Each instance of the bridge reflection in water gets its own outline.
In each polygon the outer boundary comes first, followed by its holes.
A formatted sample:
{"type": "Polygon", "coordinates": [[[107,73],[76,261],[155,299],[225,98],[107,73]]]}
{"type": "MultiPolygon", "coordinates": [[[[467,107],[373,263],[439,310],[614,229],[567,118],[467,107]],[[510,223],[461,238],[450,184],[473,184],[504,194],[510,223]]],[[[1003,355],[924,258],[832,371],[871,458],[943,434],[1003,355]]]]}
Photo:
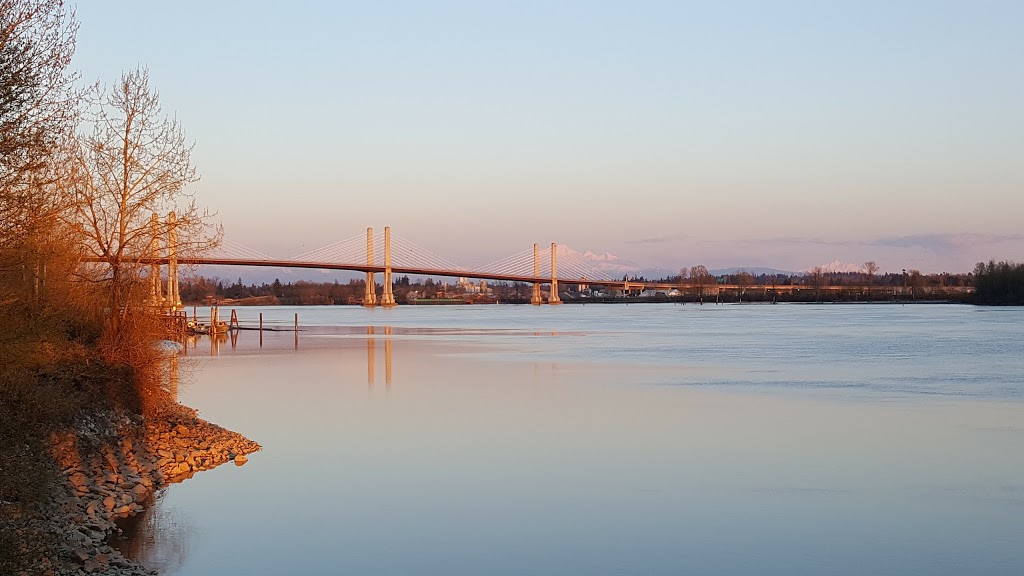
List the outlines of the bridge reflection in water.
{"type": "MultiPolygon", "coordinates": [[[[367,342],[367,378],[368,392],[372,393],[374,387],[375,375],[376,326],[366,326],[367,342]]],[[[390,397],[392,381],[392,342],[393,328],[390,326],[384,326],[385,376],[385,387],[387,397],[390,397]]]]}
{"type": "MultiPolygon", "coordinates": [[[[386,393],[390,396],[392,380],[392,364],[394,327],[390,326],[377,326],[370,325],[363,327],[350,327],[351,334],[366,332],[366,358],[368,390],[372,392],[375,382],[377,344],[382,330],[383,337],[385,382],[386,393]]],[[[182,356],[198,353],[200,346],[206,346],[206,342],[201,343],[202,339],[208,342],[209,357],[219,357],[223,346],[229,343],[232,351],[238,350],[240,337],[244,349],[247,344],[244,336],[240,336],[242,330],[233,330],[228,333],[189,336],[180,342],[183,344],[182,356]]],[[[179,381],[178,357],[174,355],[167,364],[166,384],[168,389],[176,399],[179,381]]],[[[252,331],[258,333],[258,349],[264,349],[264,331],[252,331]]],[[[294,349],[299,350],[299,337],[296,331],[294,339],[294,349]]],[[[247,346],[252,346],[251,341],[247,346]]]]}
{"type": "MultiPolygon", "coordinates": [[[[394,339],[396,335],[444,336],[472,334],[485,337],[492,332],[486,329],[465,330],[461,329],[413,328],[368,325],[354,326],[312,327],[303,347],[309,349],[322,349],[337,336],[359,339],[365,336],[365,357],[367,392],[372,395],[377,382],[378,358],[379,346],[383,343],[385,394],[390,399],[393,380],[393,361],[394,339]]],[[[291,340],[291,330],[270,329],[263,331],[249,328],[211,335],[191,335],[179,341],[184,347],[179,356],[202,356],[207,349],[210,358],[220,357],[229,347],[231,352],[248,353],[264,350],[277,351],[288,348],[299,350],[299,334],[294,332],[294,345],[291,340]]],[[[165,367],[165,386],[177,400],[180,379],[179,370],[180,357],[174,355],[165,367]]],[[[559,363],[533,362],[535,381],[548,380],[556,376],[559,363]]],[[[537,338],[555,338],[578,333],[557,331],[522,330],[516,333],[537,338]]],[[[502,335],[509,336],[510,330],[498,330],[502,335]]],[[[352,351],[352,347],[342,347],[343,351],[352,351]]]]}
{"type": "MultiPolygon", "coordinates": [[[[394,341],[397,336],[421,336],[440,337],[473,335],[485,338],[493,334],[528,336],[535,338],[556,338],[582,334],[572,331],[540,330],[511,331],[507,330],[432,328],[415,328],[373,325],[351,325],[347,326],[312,326],[308,335],[303,337],[303,350],[335,350],[346,356],[347,363],[351,368],[351,353],[356,352],[362,355],[363,344],[359,341],[365,338],[365,357],[367,393],[372,398],[378,379],[379,348],[383,347],[384,381],[385,397],[391,398],[394,373],[393,369],[394,341]],[[351,344],[335,348],[338,336],[351,344]]],[[[289,348],[299,351],[299,337],[295,332],[293,345],[291,330],[269,329],[266,333],[250,328],[212,335],[193,335],[180,340],[184,347],[179,356],[171,356],[165,367],[165,386],[174,398],[178,400],[180,380],[179,365],[185,361],[181,357],[209,355],[212,359],[222,355],[245,354],[262,351],[278,353],[289,348]]],[[[559,380],[559,362],[533,362],[533,380],[537,382],[559,380]]],[[[351,382],[351,375],[346,375],[344,379],[351,382]]],[[[191,373],[185,368],[185,378],[191,373]]]]}
{"type": "MultiPolygon", "coordinates": [[[[291,352],[293,335],[283,331],[269,332],[262,348],[257,330],[226,334],[193,336],[182,341],[185,347],[180,354],[166,357],[164,385],[175,398],[200,408],[208,407],[201,399],[221,398],[224,390],[232,390],[231,396],[250,389],[254,379],[261,389],[287,390],[289,396],[302,379],[281,378],[299,366],[311,369],[304,374],[321,378],[320,382],[303,382],[300,395],[321,394],[324,399],[339,398],[337,388],[347,388],[345,399],[365,399],[374,406],[362,410],[363,416],[380,419],[400,411],[418,411],[416,406],[429,406],[438,395],[450,401],[453,391],[466,391],[471,379],[451,378],[452,369],[472,365],[458,362],[452,363],[442,351],[496,350],[492,347],[462,347],[465,335],[482,340],[492,337],[549,338],[573,334],[553,331],[432,328],[413,328],[398,326],[353,325],[312,327],[299,353],[291,352]],[[396,343],[408,370],[398,367],[399,376],[407,379],[392,397],[396,343]],[[362,382],[364,361],[367,387],[363,393],[362,382]],[[384,379],[384,395],[380,394],[380,379],[384,379]],[[206,354],[223,360],[210,361],[206,354]],[[422,385],[447,382],[445,386],[422,385]],[[383,369],[380,363],[383,349],[383,369]]],[[[141,513],[120,523],[124,535],[111,542],[122,552],[166,573],[176,573],[186,564],[190,553],[203,554],[203,530],[208,530],[207,517],[200,513],[161,504],[167,492],[158,492],[141,513]]],[[[548,384],[562,379],[558,363],[535,362],[513,373],[525,383],[548,384]]],[[[267,454],[266,466],[283,457],[279,452],[267,454]]],[[[170,492],[190,491],[176,486],[170,492]]],[[[459,374],[484,374],[488,372],[459,372],[459,374]]],[[[206,494],[221,494],[216,487],[206,494]]],[[[327,411],[342,409],[328,406],[327,411]]]]}

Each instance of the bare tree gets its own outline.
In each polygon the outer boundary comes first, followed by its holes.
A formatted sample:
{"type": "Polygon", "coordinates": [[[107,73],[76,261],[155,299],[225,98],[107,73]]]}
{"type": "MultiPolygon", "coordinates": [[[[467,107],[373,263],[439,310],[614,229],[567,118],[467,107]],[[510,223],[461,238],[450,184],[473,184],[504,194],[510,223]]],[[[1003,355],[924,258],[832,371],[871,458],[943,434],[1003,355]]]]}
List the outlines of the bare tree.
{"type": "Polygon", "coordinates": [[[77,77],[68,70],[74,50],[75,37],[78,27],[73,15],[60,0],[0,0],[0,269],[22,271],[16,282],[4,282],[2,300],[16,299],[19,291],[27,288],[37,296],[48,260],[66,252],[71,243],[66,242],[57,217],[68,206],[62,185],[66,163],[61,161],[61,153],[72,139],[73,129],[79,110],[73,85],[77,77]]]}
{"type": "Polygon", "coordinates": [[[702,302],[706,287],[714,282],[714,277],[712,276],[704,265],[697,265],[692,267],[690,271],[691,281],[696,287],[698,296],[702,302]]]}
{"type": "Polygon", "coordinates": [[[874,282],[874,278],[875,274],[879,271],[879,267],[875,261],[868,261],[863,264],[863,269],[866,276],[866,281],[869,288],[867,289],[870,295],[870,286],[872,286],[874,282]]]}
{"type": "Polygon", "coordinates": [[[825,272],[822,266],[817,266],[812,268],[808,271],[807,278],[815,291],[815,300],[820,301],[821,289],[824,283],[825,272]]]}
{"type": "Polygon", "coordinates": [[[53,193],[54,156],[71,134],[78,115],[77,99],[73,86],[78,76],[68,72],[73,53],[78,26],[73,15],[60,0],[0,0],[0,224],[0,247],[26,238],[38,220],[52,220],[54,203],[39,194],[53,193]]]}
{"type": "Polygon", "coordinates": [[[742,270],[737,271],[736,278],[736,282],[739,287],[738,299],[742,302],[742,298],[745,293],[746,288],[754,283],[754,279],[753,275],[746,271],[741,269],[742,270]]]}
{"type": "Polygon", "coordinates": [[[917,294],[923,293],[924,283],[924,278],[920,271],[915,269],[912,269],[907,271],[909,275],[911,294],[911,298],[916,299],[917,294]]]}
{"type": "Polygon", "coordinates": [[[89,251],[104,262],[97,280],[106,283],[109,300],[111,335],[117,336],[132,304],[137,303],[143,293],[141,279],[147,269],[141,264],[155,238],[177,237],[172,248],[181,256],[193,255],[218,244],[222,230],[211,222],[212,215],[198,209],[193,196],[185,187],[198,180],[191,158],[192,147],[176,119],[162,115],[158,94],[149,85],[148,70],[137,68],[123,74],[119,82],[108,89],[97,88],[90,93],[90,112],[91,132],[82,136],[75,174],[76,216],[89,251]],[[174,213],[176,222],[172,225],[162,218],[154,225],[152,215],[174,213]]]}

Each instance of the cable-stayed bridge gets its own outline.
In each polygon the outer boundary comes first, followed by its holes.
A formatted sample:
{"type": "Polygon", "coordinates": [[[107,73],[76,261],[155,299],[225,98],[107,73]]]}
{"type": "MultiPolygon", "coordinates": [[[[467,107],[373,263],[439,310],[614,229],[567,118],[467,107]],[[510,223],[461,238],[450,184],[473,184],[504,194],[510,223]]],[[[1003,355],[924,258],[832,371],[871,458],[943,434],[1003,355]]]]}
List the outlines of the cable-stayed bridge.
{"type": "MultiPolygon", "coordinates": [[[[225,241],[212,251],[201,255],[179,254],[174,214],[168,216],[166,239],[154,235],[146,255],[132,260],[149,268],[150,298],[153,305],[176,310],[181,308],[178,280],[178,265],[210,265],[358,271],[366,274],[363,304],[367,306],[394,306],[393,274],[461,278],[526,283],[532,285],[531,304],[544,304],[542,285],[549,285],[547,304],[561,304],[558,284],[612,287],[627,294],[649,290],[691,290],[702,299],[704,294],[716,295],[725,290],[764,290],[765,294],[812,289],[817,292],[851,290],[867,293],[889,289],[883,286],[777,285],[721,285],[712,277],[694,278],[685,283],[653,282],[614,278],[578,253],[559,247],[554,243],[542,248],[536,243],[532,248],[478,267],[463,267],[390,232],[390,227],[385,227],[383,237],[374,235],[372,228],[367,228],[365,237],[361,234],[285,259],[276,259],[235,242],[225,241]],[[376,294],[376,274],[383,274],[382,294],[376,294]],[[162,266],[167,266],[166,292],[162,279],[162,266]]],[[[154,214],[152,223],[155,231],[160,224],[154,214]]],[[[102,262],[104,258],[94,257],[85,261],[102,262]]]]}
{"type": "Polygon", "coordinates": [[[566,284],[612,286],[629,290],[643,289],[654,284],[628,281],[613,278],[576,253],[553,244],[544,247],[534,244],[532,248],[485,265],[471,268],[459,265],[392,233],[386,226],[383,236],[375,236],[371,227],[361,234],[285,259],[276,259],[235,242],[227,241],[208,253],[198,256],[177,255],[173,248],[174,242],[168,241],[162,255],[159,247],[151,246],[151,255],[137,260],[154,268],[150,275],[152,296],[155,301],[170,302],[172,308],[179,305],[177,270],[179,265],[209,265],[294,268],[305,269],[356,271],[366,273],[366,286],[363,303],[368,306],[392,306],[396,304],[392,290],[394,274],[461,278],[533,284],[531,303],[544,304],[541,285],[549,285],[547,304],[560,304],[558,282],[566,284]],[[159,266],[168,266],[166,297],[158,280],[161,275],[159,266]],[[375,274],[383,274],[382,293],[377,296],[375,274]]]}

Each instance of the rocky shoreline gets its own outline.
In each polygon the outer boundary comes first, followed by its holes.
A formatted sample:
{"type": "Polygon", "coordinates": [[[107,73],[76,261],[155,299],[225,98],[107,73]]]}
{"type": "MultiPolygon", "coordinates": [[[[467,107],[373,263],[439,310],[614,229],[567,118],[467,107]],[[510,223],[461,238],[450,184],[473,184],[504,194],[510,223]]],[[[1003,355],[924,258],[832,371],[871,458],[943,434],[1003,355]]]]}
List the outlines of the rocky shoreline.
{"type": "Polygon", "coordinates": [[[28,574],[51,576],[98,574],[117,576],[148,576],[156,573],[126,558],[109,544],[110,536],[121,533],[116,521],[141,513],[157,492],[196,473],[230,462],[240,466],[247,461],[246,455],[261,449],[259,445],[243,436],[200,418],[194,410],[173,402],[169,402],[153,415],[141,416],[110,413],[96,415],[54,439],[51,452],[61,476],[58,486],[45,505],[35,512],[28,523],[32,532],[46,537],[47,557],[28,574]]]}

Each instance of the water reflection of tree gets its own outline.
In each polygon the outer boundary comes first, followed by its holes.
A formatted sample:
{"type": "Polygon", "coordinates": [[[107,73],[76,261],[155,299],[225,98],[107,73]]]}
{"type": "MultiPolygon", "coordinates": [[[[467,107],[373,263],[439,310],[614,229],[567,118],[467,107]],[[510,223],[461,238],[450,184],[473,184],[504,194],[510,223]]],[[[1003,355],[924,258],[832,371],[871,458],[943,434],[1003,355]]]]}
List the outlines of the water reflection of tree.
{"type": "Polygon", "coordinates": [[[183,567],[196,532],[193,525],[177,509],[162,505],[166,491],[162,490],[153,495],[142,513],[118,522],[123,534],[111,540],[111,544],[125,556],[161,573],[171,573],[179,570],[183,567]]]}

